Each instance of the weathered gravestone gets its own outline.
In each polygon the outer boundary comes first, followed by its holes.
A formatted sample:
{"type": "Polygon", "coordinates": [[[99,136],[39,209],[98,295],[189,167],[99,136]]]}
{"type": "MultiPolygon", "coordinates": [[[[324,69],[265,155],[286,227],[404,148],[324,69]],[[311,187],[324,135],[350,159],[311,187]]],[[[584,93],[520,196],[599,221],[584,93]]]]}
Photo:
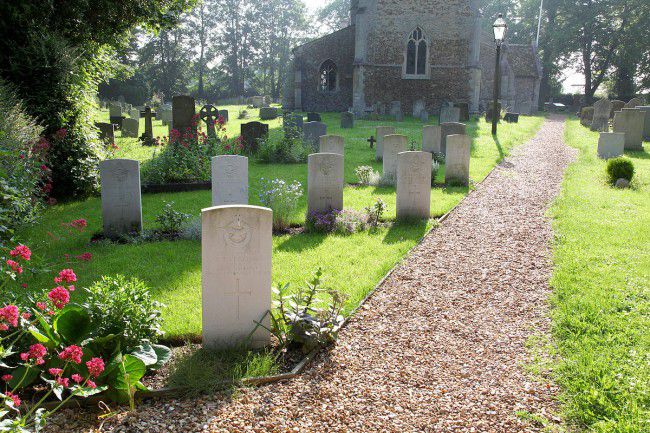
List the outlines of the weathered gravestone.
{"type": "Polygon", "coordinates": [[[219,110],[219,116],[223,118],[225,124],[226,123],[229,121],[229,111],[225,109],[223,110],[219,110]]]}
{"type": "Polygon", "coordinates": [[[161,121],[163,126],[168,126],[173,124],[173,114],[172,110],[168,109],[163,109],[162,111],[158,110],[158,117],[159,117],[161,121]]]}
{"type": "Polygon", "coordinates": [[[395,134],[395,128],[386,126],[377,126],[376,131],[375,139],[376,137],[375,157],[377,161],[381,160],[383,157],[383,143],[384,137],[388,135],[395,134]]]}
{"type": "Polygon", "coordinates": [[[615,112],[620,111],[624,108],[625,104],[625,102],[620,100],[612,100],[611,103],[610,119],[614,119],[615,112]]]}
{"type": "Polygon", "coordinates": [[[327,134],[327,124],[320,122],[306,122],[303,127],[303,131],[304,143],[312,147],[312,149],[317,150],[319,145],[320,137],[327,134]]]}
{"type": "Polygon", "coordinates": [[[426,123],[429,121],[429,114],[427,110],[421,110],[419,119],[420,117],[421,122],[426,123]]]}
{"type": "Polygon", "coordinates": [[[645,113],[637,108],[623,108],[622,111],[615,113],[614,122],[614,132],[625,133],[625,150],[643,150],[643,145],[642,147],[645,113]]]}
{"type": "Polygon", "coordinates": [[[275,107],[261,107],[259,110],[259,115],[261,120],[272,120],[277,118],[278,116],[278,109],[275,107]]]}
{"type": "Polygon", "coordinates": [[[137,109],[136,108],[132,108],[129,112],[130,117],[134,119],[139,119],[140,117],[140,111],[137,109]]]}
{"type": "Polygon", "coordinates": [[[271,209],[255,206],[238,205],[213,207],[202,210],[202,334],[204,347],[210,349],[231,347],[246,343],[255,348],[267,346],[270,342],[270,320],[267,313],[271,306],[272,213],[271,209]],[[257,327],[256,322],[263,324],[257,327]]]}
{"type": "Polygon", "coordinates": [[[342,136],[334,135],[325,135],[320,137],[319,153],[333,153],[337,154],[344,155],[344,139],[342,136]]]}
{"type": "Polygon", "coordinates": [[[255,121],[250,123],[241,124],[241,135],[244,148],[248,153],[253,153],[257,152],[259,144],[259,140],[268,137],[269,129],[269,125],[255,121]]]}
{"type": "Polygon", "coordinates": [[[205,104],[201,109],[199,113],[200,118],[206,125],[207,136],[211,139],[216,139],[216,130],[215,126],[218,121],[219,116],[219,112],[217,108],[210,104],[205,104]]]}
{"type": "Polygon", "coordinates": [[[462,134],[466,134],[466,125],[462,123],[454,122],[450,122],[448,123],[444,123],[440,125],[441,131],[440,135],[441,137],[440,153],[444,155],[446,154],[446,140],[447,136],[451,135],[462,134]]]}
{"type": "Polygon", "coordinates": [[[441,152],[440,145],[441,147],[441,127],[438,125],[428,125],[423,128],[423,133],[422,150],[433,154],[437,154],[441,152]]]}
{"type": "Polygon", "coordinates": [[[99,137],[103,142],[107,144],[111,144],[115,142],[115,132],[114,134],[115,127],[112,123],[96,122],[95,125],[99,130],[99,137]]]}
{"type": "Polygon", "coordinates": [[[397,219],[414,218],[428,219],[430,216],[430,206],[432,159],[432,154],[428,152],[409,151],[398,154],[397,173],[396,202],[396,209],[397,219]]]}
{"type": "Polygon", "coordinates": [[[265,104],[264,97],[262,96],[255,96],[251,98],[251,104],[253,107],[254,108],[260,108],[264,106],[265,104]]]}
{"type": "Polygon", "coordinates": [[[404,119],[404,115],[402,111],[401,110],[397,112],[395,116],[395,120],[398,122],[402,122],[404,119]]]}
{"type": "Polygon", "coordinates": [[[510,123],[518,123],[519,119],[520,113],[508,112],[506,112],[504,116],[504,121],[510,123]]]}
{"type": "Polygon", "coordinates": [[[586,127],[590,127],[593,120],[594,109],[593,105],[588,107],[583,107],[580,112],[580,121],[581,125],[586,127]]]}
{"type": "Polygon", "coordinates": [[[611,110],[611,103],[606,97],[597,101],[594,104],[594,111],[592,119],[591,128],[590,126],[591,131],[609,132],[609,117],[611,110]]]}
{"type": "Polygon", "coordinates": [[[460,122],[464,122],[469,121],[470,118],[469,113],[469,104],[467,103],[455,103],[454,106],[458,108],[459,108],[460,112],[459,118],[460,122]]]}
{"type": "MultiPolygon", "coordinates": [[[[494,101],[490,101],[487,106],[485,118],[486,122],[491,122],[492,120],[492,115],[493,111],[496,111],[493,109],[494,103],[494,101]]],[[[500,102],[498,102],[497,105],[496,112],[497,116],[497,120],[501,120],[501,114],[502,106],[500,102]]]]}
{"type": "Polygon", "coordinates": [[[122,120],[126,117],[122,115],[122,109],[120,105],[111,103],[109,106],[109,111],[110,123],[116,125],[116,129],[120,129],[122,125],[122,120]]]}
{"type": "Polygon", "coordinates": [[[139,120],[131,118],[124,118],[122,121],[122,137],[138,138],[139,130],[139,120]]]}
{"type": "Polygon", "coordinates": [[[415,101],[413,105],[413,109],[412,114],[414,118],[420,118],[421,114],[426,108],[424,100],[420,99],[416,101],[415,101]]]}
{"type": "Polygon", "coordinates": [[[212,206],[233,205],[235,204],[242,205],[248,204],[248,158],[243,156],[233,155],[220,155],[212,158],[211,164],[212,178],[212,206]]]}
{"type": "Polygon", "coordinates": [[[143,110],[138,114],[144,118],[144,122],[145,126],[144,131],[140,139],[144,145],[150,145],[154,144],[153,133],[153,119],[157,113],[152,111],[151,107],[145,106],[143,110]]]}
{"type": "Polygon", "coordinates": [[[402,152],[406,151],[408,147],[408,139],[405,135],[391,134],[383,137],[383,177],[388,181],[395,181],[397,173],[397,155],[402,152]]]}
{"type": "Polygon", "coordinates": [[[440,112],[439,123],[459,122],[460,118],[460,109],[456,107],[449,105],[442,105],[440,112]]]}
{"type": "Polygon", "coordinates": [[[196,134],[195,101],[193,97],[186,95],[177,95],[172,98],[172,108],[173,128],[177,130],[182,136],[188,133],[196,134]]]}
{"type": "Polygon", "coordinates": [[[634,98],[633,98],[625,104],[624,108],[636,108],[637,106],[644,105],[645,101],[642,99],[644,98],[636,97],[634,98]]]}
{"type": "Polygon", "coordinates": [[[319,113],[315,112],[308,112],[307,115],[307,122],[321,122],[322,120],[321,116],[319,113]]]}
{"type": "Polygon", "coordinates": [[[319,213],[334,210],[343,210],[343,196],[344,170],[343,155],[330,153],[316,153],[308,156],[308,213],[319,213]]]}
{"type": "Polygon", "coordinates": [[[340,127],[343,129],[350,129],[354,128],[354,123],[355,119],[354,117],[354,113],[350,112],[342,112],[341,115],[340,127]]]}
{"type": "Polygon", "coordinates": [[[623,155],[625,143],[625,133],[618,133],[600,132],[597,151],[599,157],[605,159],[614,158],[623,155]]]}
{"type": "Polygon", "coordinates": [[[448,135],[445,156],[445,182],[448,184],[457,184],[469,186],[469,171],[470,161],[471,139],[468,135],[448,135]]]}
{"type": "Polygon", "coordinates": [[[650,106],[637,106],[636,108],[640,110],[644,113],[644,131],[643,135],[644,139],[649,140],[650,140],[650,106]]]}
{"type": "Polygon", "coordinates": [[[401,103],[400,101],[392,101],[390,105],[390,110],[389,112],[390,116],[395,117],[402,114],[401,103]]]}
{"type": "Polygon", "coordinates": [[[134,160],[122,159],[102,160],[99,165],[100,174],[102,210],[104,235],[111,238],[130,233],[141,231],[142,227],[141,192],[139,162],[134,160]]]}

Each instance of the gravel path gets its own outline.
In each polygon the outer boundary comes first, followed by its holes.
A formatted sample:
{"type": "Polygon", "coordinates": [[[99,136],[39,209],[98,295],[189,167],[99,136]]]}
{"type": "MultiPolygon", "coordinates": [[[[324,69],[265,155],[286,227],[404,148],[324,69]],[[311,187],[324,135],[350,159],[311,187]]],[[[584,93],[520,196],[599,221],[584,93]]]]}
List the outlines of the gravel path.
{"type": "Polygon", "coordinates": [[[273,386],[243,390],[232,398],[216,397],[195,401],[162,402],[142,406],[137,414],[109,421],[100,431],[106,431],[313,432],[530,432],[542,429],[515,416],[516,410],[553,417],[555,387],[533,381],[522,365],[530,361],[525,344],[531,334],[548,330],[549,260],[550,223],[543,214],[558,191],[565,168],[575,153],[563,144],[563,117],[550,117],[532,140],[520,147],[428,237],[388,279],[341,334],[338,343],[329,353],[321,355],[307,372],[295,380],[273,386]]]}

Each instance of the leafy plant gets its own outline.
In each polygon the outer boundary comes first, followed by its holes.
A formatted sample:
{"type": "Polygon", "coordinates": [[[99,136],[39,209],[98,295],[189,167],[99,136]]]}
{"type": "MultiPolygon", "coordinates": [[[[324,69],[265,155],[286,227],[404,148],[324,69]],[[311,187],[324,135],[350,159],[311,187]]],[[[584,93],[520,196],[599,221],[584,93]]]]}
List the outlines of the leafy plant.
{"type": "Polygon", "coordinates": [[[355,174],[358,179],[360,184],[365,186],[378,184],[378,179],[379,181],[380,175],[375,171],[374,171],[372,167],[367,165],[357,166],[355,169],[355,174]]]}
{"type": "Polygon", "coordinates": [[[167,236],[178,236],[182,231],[184,223],[192,217],[191,215],[174,210],[174,202],[166,202],[160,214],[156,217],[156,221],[161,225],[160,229],[161,233],[167,236]]]}
{"type": "Polygon", "coordinates": [[[435,180],[439,172],[440,168],[440,163],[434,160],[432,161],[431,176],[431,184],[432,186],[435,184],[435,180]]]}
{"type": "Polygon", "coordinates": [[[334,210],[323,212],[313,212],[308,214],[306,220],[306,230],[313,232],[349,234],[361,231],[368,227],[370,218],[367,212],[366,213],[353,210],[334,210]]]}
{"type": "Polygon", "coordinates": [[[366,208],[366,210],[369,216],[369,224],[374,227],[377,227],[384,213],[387,209],[387,205],[385,203],[381,198],[377,198],[373,206],[366,208]]]}
{"type": "Polygon", "coordinates": [[[260,202],[265,206],[273,209],[273,229],[279,231],[286,230],[289,226],[290,217],[295,213],[298,203],[298,201],[303,194],[301,183],[295,180],[291,184],[281,179],[276,179],[268,180],[261,178],[261,189],[259,196],[260,202]]]}
{"type": "Polygon", "coordinates": [[[294,163],[305,162],[308,156],[311,151],[311,147],[307,145],[303,142],[302,134],[298,128],[286,129],[283,137],[279,140],[268,138],[259,141],[259,148],[257,153],[258,161],[266,163],[294,163]]]}
{"type": "Polygon", "coordinates": [[[619,179],[623,178],[627,180],[627,181],[631,181],[634,175],[635,170],[634,165],[632,161],[626,158],[621,157],[610,159],[607,163],[607,168],[606,168],[609,181],[613,184],[619,179]]]}

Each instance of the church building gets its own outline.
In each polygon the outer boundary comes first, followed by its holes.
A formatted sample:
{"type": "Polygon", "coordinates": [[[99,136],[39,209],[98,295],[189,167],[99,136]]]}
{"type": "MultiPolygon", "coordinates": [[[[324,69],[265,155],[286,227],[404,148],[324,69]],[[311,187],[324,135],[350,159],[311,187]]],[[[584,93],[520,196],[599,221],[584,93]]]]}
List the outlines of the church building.
{"type": "MultiPolygon", "coordinates": [[[[293,74],[288,81],[284,105],[298,110],[323,112],[352,110],[359,115],[373,112],[383,114],[397,100],[406,115],[424,109],[435,115],[444,103],[468,103],[470,113],[483,111],[492,98],[496,49],[492,34],[482,30],[480,0],[351,0],[351,26],[294,48],[293,74]]],[[[525,114],[537,111],[542,70],[535,45],[518,45],[505,43],[502,47],[500,99],[503,107],[525,114]]]]}

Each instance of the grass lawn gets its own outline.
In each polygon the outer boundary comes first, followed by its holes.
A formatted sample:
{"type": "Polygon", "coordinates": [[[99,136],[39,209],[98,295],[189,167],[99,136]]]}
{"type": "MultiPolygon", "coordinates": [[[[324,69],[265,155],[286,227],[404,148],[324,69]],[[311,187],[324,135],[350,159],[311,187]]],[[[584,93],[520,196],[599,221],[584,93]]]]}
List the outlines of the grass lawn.
{"type": "MultiPolygon", "coordinates": [[[[164,303],[164,329],[169,337],[200,336],[201,324],[200,243],[194,241],[162,242],[122,245],[89,243],[92,233],[101,230],[101,206],[99,197],[83,201],[61,204],[51,207],[39,223],[22,234],[22,238],[49,262],[61,261],[64,254],[73,256],[86,252],[93,253],[92,262],[73,264],[79,278],[78,286],[87,285],[104,275],[121,274],[140,278],[150,286],[156,299],[164,303]],[[87,218],[90,227],[84,233],[67,232],[61,224],[78,218],[87,218]]],[[[328,285],[348,294],[348,310],[352,309],[428,230],[431,221],[412,224],[396,224],[374,231],[345,236],[337,235],[307,234],[276,236],[273,241],[273,283],[288,282],[294,287],[301,284],[319,267],[323,267],[328,285]]],[[[543,121],[543,117],[522,117],[519,124],[502,124],[496,142],[490,134],[490,125],[483,120],[469,122],[469,133],[473,139],[470,175],[474,182],[482,180],[502,157],[515,145],[524,142],[538,130],[543,121]]],[[[357,121],[354,129],[343,130],[339,129],[339,114],[324,114],[323,119],[328,125],[328,132],[345,136],[345,175],[347,183],[355,183],[354,168],[363,164],[372,165],[378,170],[382,170],[366,140],[378,125],[391,124],[421,147],[422,122],[410,119],[400,123],[388,121],[357,121]]],[[[143,194],[143,215],[145,228],[155,228],[155,218],[166,201],[173,201],[177,210],[199,216],[201,208],[210,207],[210,191],[200,191],[169,194],[143,194]]],[[[260,164],[250,160],[250,204],[259,204],[257,193],[260,177],[299,180],[306,189],[307,164],[260,164]]],[[[345,208],[361,209],[372,204],[375,197],[382,197],[389,207],[386,217],[393,220],[395,213],[395,188],[358,187],[347,185],[344,191],[345,208]]],[[[441,216],[459,202],[468,192],[467,188],[432,188],[431,200],[433,217],[441,216]]],[[[118,139],[119,152],[117,156],[145,160],[156,150],[140,146],[135,139],[118,139]]],[[[238,132],[241,121],[236,120],[238,107],[226,107],[230,112],[229,134],[238,132]]],[[[307,197],[303,198],[294,219],[298,223],[303,222],[307,197]]],[[[280,134],[280,120],[271,122],[272,134],[280,134]]],[[[252,117],[248,121],[257,119],[257,110],[251,110],[252,117]]],[[[164,128],[156,121],[156,131],[164,128]]],[[[42,283],[48,286],[49,277],[42,283]]]]}
{"type": "Polygon", "coordinates": [[[582,127],[575,118],[567,122],[566,142],[580,151],[579,159],[567,170],[562,192],[551,211],[555,232],[553,289],[553,335],[559,351],[558,361],[553,367],[557,381],[563,390],[562,398],[564,414],[569,423],[581,430],[597,432],[650,432],[650,163],[649,144],[645,144],[646,152],[625,152],[635,165],[636,173],[631,189],[619,190],[611,187],[606,183],[605,163],[596,156],[598,134],[582,127]]]}

